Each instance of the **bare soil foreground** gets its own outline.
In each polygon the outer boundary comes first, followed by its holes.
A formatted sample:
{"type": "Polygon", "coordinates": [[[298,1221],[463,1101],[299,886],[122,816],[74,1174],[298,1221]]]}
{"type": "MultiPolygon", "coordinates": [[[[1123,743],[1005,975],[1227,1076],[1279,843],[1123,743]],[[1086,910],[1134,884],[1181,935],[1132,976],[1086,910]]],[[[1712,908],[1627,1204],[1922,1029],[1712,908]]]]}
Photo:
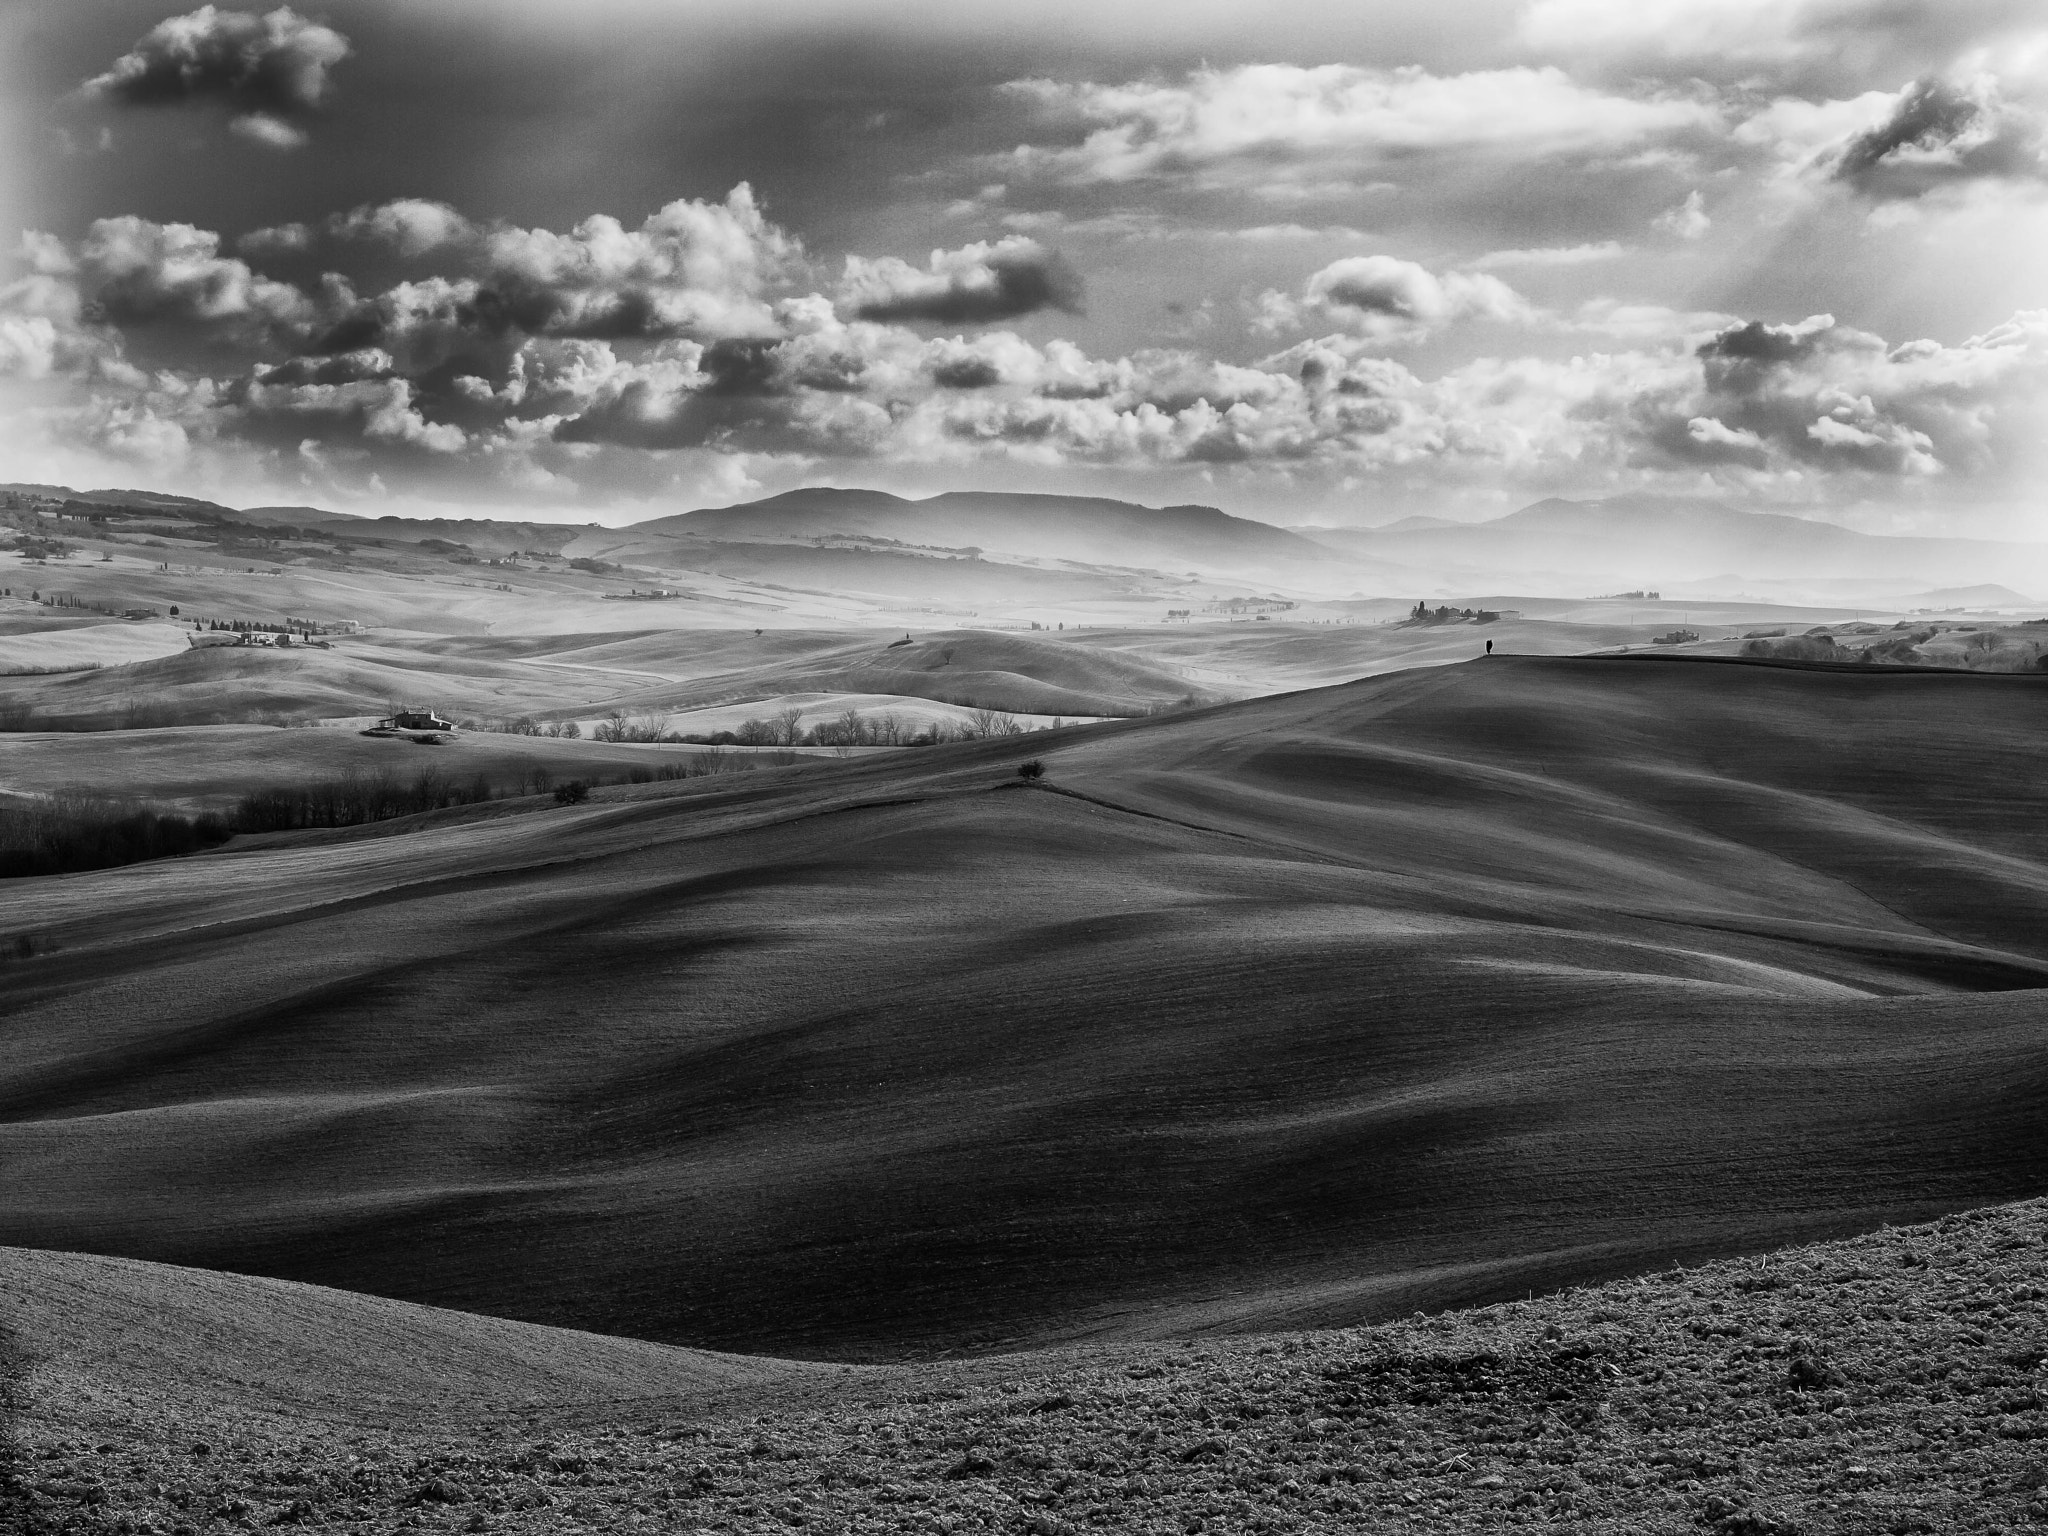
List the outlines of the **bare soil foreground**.
{"type": "Polygon", "coordinates": [[[2022,1532],[2047,1522],[2048,1205],[2033,1201],[1838,1242],[1374,1328],[1078,1349],[922,1366],[826,1367],[702,1354],[424,1309],[301,1286],[78,1255],[0,1250],[0,1300],[15,1323],[17,1420],[0,1481],[0,1522],[21,1533],[196,1532],[268,1527],[321,1531],[1028,1532],[1570,1531],[1778,1536],[2022,1532]]]}

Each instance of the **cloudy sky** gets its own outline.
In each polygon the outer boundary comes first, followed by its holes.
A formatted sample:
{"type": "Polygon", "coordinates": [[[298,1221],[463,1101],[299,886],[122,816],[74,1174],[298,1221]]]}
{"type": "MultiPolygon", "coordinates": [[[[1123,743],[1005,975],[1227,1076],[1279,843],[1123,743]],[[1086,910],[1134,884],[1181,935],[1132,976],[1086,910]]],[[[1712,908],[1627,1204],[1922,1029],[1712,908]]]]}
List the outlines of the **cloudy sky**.
{"type": "Polygon", "coordinates": [[[2048,537],[2048,10],[2037,0],[1376,0],[1371,4],[921,4],[847,0],[342,0],[301,10],[0,0],[0,479],[143,485],[238,501],[622,520],[811,484],[1064,490],[1212,504],[1284,522],[1371,523],[1414,512],[1488,516],[1542,496],[1648,489],[1806,511],[1869,527],[2048,537]]]}

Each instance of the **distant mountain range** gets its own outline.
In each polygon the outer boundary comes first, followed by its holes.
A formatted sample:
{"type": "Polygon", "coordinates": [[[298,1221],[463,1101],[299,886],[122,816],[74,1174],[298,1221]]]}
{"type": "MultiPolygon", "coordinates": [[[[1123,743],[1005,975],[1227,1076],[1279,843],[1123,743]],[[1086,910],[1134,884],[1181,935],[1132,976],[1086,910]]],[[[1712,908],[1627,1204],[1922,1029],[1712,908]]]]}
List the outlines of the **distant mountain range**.
{"type": "Polygon", "coordinates": [[[1260,565],[1328,562],[1327,548],[1288,530],[1197,504],[1154,508],[1106,498],[987,492],[952,492],[914,501],[878,491],[806,488],[749,503],[658,518],[632,525],[635,532],[736,540],[808,540],[837,535],[885,539],[913,545],[975,548],[993,555],[1142,567],[1196,565],[1231,567],[1247,561],[1260,565]]]}
{"type": "Polygon", "coordinates": [[[1797,601],[1868,601],[1961,588],[1958,605],[1985,606],[1992,597],[1966,595],[1996,585],[1998,605],[2027,604],[2026,590],[2048,594],[2048,544],[1870,534],[1813,519],[1739,509],[1709,500],[1633,495],[1590,501],[1548,499],[1490,521],[1468,524],[1420,515],[1370,529],[1284,528],[1198,504],[1151,507],[1109,498],[963,491],[914,500],[880,491],[813,487],[740,504],[658,516],[624,527],[498,519],[367,517],[303,505],[242,508],[146,491],[13,484],[0,490],[35,499],[286,534],[297,527],[337,541],[449,547],[485,558],[535,551],[671,570],[717,571],[823,590],[840,588],[911,593],[934,581],[984,586],[1005,566],[1009,582],[1045,583],[1044,562],[1256,579],[1299,590],[1366,589],[1384,593],[1516,592],[1556,598],[1631,588],[1728,595],[1744,591],[1797,601]],[[939,573],[934,555],[957,569],[939,573]]]}
{"type": "Polygon", "coordinates": [[[1548,499],[1486,523],[1454,524],[1414,518],[1380,529],[1312,531],[1315,538],[1366,563],[1429,571],[1446,587],[1476,590],[1663,586],[1712,578],[1863,580],[1963,586],[1996,581],[2048,590],[2048,545],[1966,539],[1874,535],[1807,518],[1740,510],[1707,500],[1631,495],[1595,501],[1548,499]]]}

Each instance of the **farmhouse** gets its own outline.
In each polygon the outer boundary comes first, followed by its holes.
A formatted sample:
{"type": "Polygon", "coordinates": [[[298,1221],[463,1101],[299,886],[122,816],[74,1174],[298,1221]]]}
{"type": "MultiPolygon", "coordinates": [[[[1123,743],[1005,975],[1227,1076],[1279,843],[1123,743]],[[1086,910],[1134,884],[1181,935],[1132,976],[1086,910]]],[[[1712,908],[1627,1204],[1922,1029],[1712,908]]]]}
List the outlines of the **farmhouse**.
{"type": "Polygon", "coordinates": [[[378,724],[380,729],[435,731],[452,731],[456,729],[453,722],[441,717],[429,710],[405,709],[396,712],[378,724]]]}
{"type": "Polygon", "coordinates": [[[224,630],[194,630],[186,635],[188,646],[195,648],[268,646],[274,643],[272,635],[263,632],[224,630]]]}

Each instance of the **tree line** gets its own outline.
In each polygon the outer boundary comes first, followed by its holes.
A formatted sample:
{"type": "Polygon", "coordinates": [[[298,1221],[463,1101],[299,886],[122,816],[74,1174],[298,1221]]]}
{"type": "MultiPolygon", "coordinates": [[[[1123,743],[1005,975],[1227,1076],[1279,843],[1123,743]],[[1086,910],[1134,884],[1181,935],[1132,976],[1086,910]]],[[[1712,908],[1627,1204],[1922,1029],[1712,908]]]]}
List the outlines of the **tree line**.
{"type": "Polygon", "coordinates": [[[501,781],[480,773],[465,780],[431,765],[407,776],[391,769],[351,770],[327,781],[252,789],[228,811],[190,813],[156,806],[137,799],[75,789],[27,798],[21,805],[0,810],[0,879],[81,872],[200,852],[222,845],[234,835],[362,825],[431,811],[517,797],[552,794],[560,803],[577,804],[596,785],[673,780],[794,763],[794,754],[740,755],[712,751],[691,754],[687,759],[627,768],[611,774],[564,779],[537,765],[501,781]]]}

